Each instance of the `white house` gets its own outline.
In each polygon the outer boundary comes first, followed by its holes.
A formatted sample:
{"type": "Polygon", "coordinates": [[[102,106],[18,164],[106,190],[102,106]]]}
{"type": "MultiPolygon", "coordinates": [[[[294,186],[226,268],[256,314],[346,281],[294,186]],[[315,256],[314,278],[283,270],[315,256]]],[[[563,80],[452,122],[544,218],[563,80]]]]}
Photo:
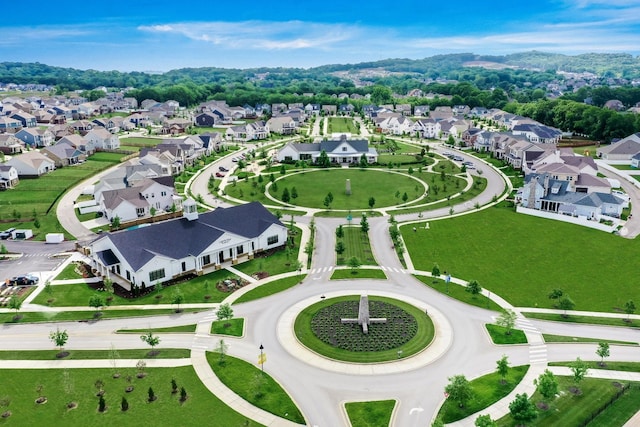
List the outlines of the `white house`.
{"type": "Polygon", "coordinates": [[[84,137],[86,141],[91,143],[96,149],[115,150],[120,147],[120,141],[117,135],[113,134],[106,129],[101,127],[96,127],[88,132],[84,137]]]}
{"type": "Polygon", "coordinates": [[[19,182],[18,171],[12,166],[8,165],[0,164],[0,189],[5,190],[10,188],[14,188],[19,182]]]}
{"type": "Polygon", "coordinates": [[[358,140],[350,140],[343,136],[338,140],[333,140],[323,141],[319,143],[288,143],[283,148],[278,151],[277,156],[278,161],[285,162],[304,160],[316,163],[322,152],[325,152],[332,163],[359,163],[363,155],[366,157],[368,163],[376,163],[378,159],[378,154],[375,148],[369,146],[368,141],[364,139],[358,140]]]}
{"type": "Polygon", "coordinates": [[[287,240],[287,228],[263,206],[257,202],[226,208],[221,208],[202,214],[198,214],[195,202],[189,199],[183,203],[184,209],[182,218],[154,224],[147,227],[107,234],[98,238],[88,245],[93,267],[104,276],[113,278],[118,283],[128,288],[135,286],[144,288],[185,276],[201,275],[206,270],[218,268],[225,262],[235,263],[252,258],[256,253],[284,246],[287,240]]]}
{"type": "Polygon", "coordinates": [[[107,219],[111,220],[117,216],[121,222],[126,222],[150,215],[152,211],[168,211],[175,202],[174,194],[173,181],[173,177],[161,177],[163,178],[143,179],[135,184],[136,186],[101,191],[97,201],[105,215],[107,219]]]}
{"type": "Polygon", "coordinates": [[[6,165],[13,166],[17,171],[19,176],[39,176],[49,172],[55,169],[55,162],[51,159],[37,151],[30,151],[13,157],[8,162],[7,160],[6,165]]]}

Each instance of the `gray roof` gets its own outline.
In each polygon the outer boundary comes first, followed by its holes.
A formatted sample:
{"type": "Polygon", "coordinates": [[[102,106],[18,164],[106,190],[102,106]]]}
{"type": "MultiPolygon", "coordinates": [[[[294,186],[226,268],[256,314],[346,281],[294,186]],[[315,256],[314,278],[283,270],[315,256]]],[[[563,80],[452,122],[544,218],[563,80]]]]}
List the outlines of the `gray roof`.
{"type": "Polygon", "coordinates": [[[227,231],[246,238],[253,238],[257,237],[273,224],[283,226],[281,222],[262,205],[256,202],[227,208],[218,208],[213,211],[199,215],[198,219],[192,221],[182,218],[155,224],[133,230],[127,230],[110,234],[104,238],[110,239],[134,270],[138,270],[156,255],[161,255],[175,259],[180,259],[190,255],[197,256],[227,231]]]}

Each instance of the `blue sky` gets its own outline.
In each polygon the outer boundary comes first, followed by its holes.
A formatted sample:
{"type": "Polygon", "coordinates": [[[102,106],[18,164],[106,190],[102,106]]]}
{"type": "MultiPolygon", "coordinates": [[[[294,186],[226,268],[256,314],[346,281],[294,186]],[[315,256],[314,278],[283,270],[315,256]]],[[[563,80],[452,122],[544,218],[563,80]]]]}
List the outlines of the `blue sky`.
{"type": "Polygon", "coordinates": [[[327,64],[364,62],[390,58],[417,59],[444,53],[504,54],[532,50],[570,54],[590,52],[622,52],[640,55],[640,0],[514,0],[436,1],[322,0],[313,2],[288,0],[231,2],[197,1],[100,0],[89,2],[40,2],[18,9],[1,23],[0,61],[37,62],[52,65],[85,69],[132,71],[165,71],[176,68],[210,66],[229,68],[276,67],[310,67],[327,64]]]}

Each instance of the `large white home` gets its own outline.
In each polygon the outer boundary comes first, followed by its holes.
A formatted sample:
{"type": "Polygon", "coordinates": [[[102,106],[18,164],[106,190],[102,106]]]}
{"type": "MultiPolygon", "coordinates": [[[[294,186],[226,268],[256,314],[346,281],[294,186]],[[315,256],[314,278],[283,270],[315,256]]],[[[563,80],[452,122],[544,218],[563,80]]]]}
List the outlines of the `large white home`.
{"type": "Polygon", "coordinates": [[[95,240],[88,246],[92,260],[92,266],[105,277],[112,277],[118,283],[128,288],[132,286],[147,287],[166,282],[183,276],[200,275],[206,270],[218,268],[225,262],[235,263],[249,259],[259,252],[280,247],[287,243],[287,228],[263,206],[257,202],[226,208],[220,208],[204,214],[198,214],[195,202],[189,198],[183,204],[183,218],[168,221],[136,229],[110,233],[95,240]]]}
{"type": "Polygon", "coordinates": [[[12,157],[6,164],[15,168],[19,176],[27,176],[36,177],[54,170],[55,168],[55,162],[51,159],[37,151],[31,151],[12,157]]]}
{"type": "MultiPolygon", "coordinates": [[[[117,216],[121,222],[129,221],[150,215],[153,210],[159,212],[169,210],[176,202],[176,197],[174,193],[173,181],[173,177],[160,177],[151,179],[145,178],[137,182],[135,186],[106,190],[102,191],[96,201],[99,204],[107,219],[111,220],[117,216]]],[[[180,206],[175,206],[178,211],[180,206]]]]}
{"type": "Polygon", "coordinates": [[[278,161],[283,162],[306,160],[315,163],[324,151],[332,163],[359,163],[362,156],[366,157],[368,163],[376,163],[378,158],[378,154],[375,148],[369,147],[369,143],[367,139],[350,140],[343,136],[338,140],[329,140],[318,143],[289,143],[279,150],[277,154],[278,161]]]}

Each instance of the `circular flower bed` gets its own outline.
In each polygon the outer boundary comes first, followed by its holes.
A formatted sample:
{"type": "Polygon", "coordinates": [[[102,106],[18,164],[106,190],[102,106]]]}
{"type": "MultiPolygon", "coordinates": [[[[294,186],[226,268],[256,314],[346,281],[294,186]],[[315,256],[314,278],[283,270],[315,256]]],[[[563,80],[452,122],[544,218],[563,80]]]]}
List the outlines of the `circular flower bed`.
{"type": "Polygon", "coordinates": [[[342,301],[321,309],[312,317],[311,328],[315,336],[322,341],[335,347],[354,352],[372,352],[389,350],[401,347],[416,335],[418,326],[415,317],[393,304],[380,301],[369,301],[369,308],[370,318],[386,318],[386,323],[370,323],[367,335],[363,331],[361,326],[357,323],[341,323],[342,318],[358,318],[359,301],[342,301]]]}

